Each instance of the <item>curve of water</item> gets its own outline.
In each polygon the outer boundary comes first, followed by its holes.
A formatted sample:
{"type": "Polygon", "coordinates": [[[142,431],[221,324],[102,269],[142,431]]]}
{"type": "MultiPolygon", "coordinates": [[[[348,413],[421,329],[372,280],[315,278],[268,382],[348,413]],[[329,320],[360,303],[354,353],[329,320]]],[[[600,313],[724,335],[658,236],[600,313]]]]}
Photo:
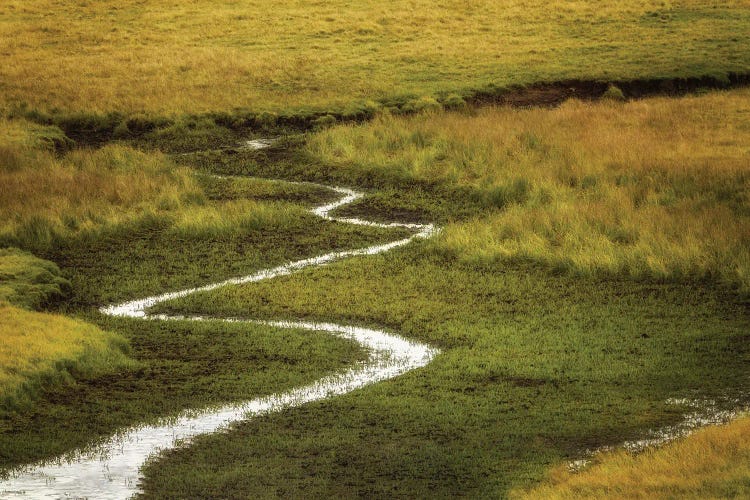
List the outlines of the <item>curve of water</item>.
{"type": "MultiPolygon", "coordinates": [[[[432,224],[380,223],[353,218],[341,218],[331,215],[332,211],[361,197],[361,193],[346,188],[315,185],[333,190],[342,196],[337,201],[312,209],[312,213],[329,220],[359,225],[386,228],[407,228],[414,232],[410,237],[391,242],[353,250],[339,251],[259,271],[254,274],[204,286],[145,298],[102,308],[104,314],[115,316],[158,321],[208,321],[239,322],[277,327],[322,331],[355,341],[369,351],[369,359],[341,374],[328,376],[304,387],[198,413],[190,412],[162,424],[133,428],[111,438],[93,452],[78,451],[54,462],[36,464],[17,471],[8,481],[0,481],[0,497],[5,498],[78,498],[117,499],[129,497],[138,492],[139,470],[146,460],[163,450],[175,447],[195,436],[220,431],[234,422],[346,393],[369,384],[391,378],[427,364],[440,351],[429,346],[380,330],[338,324],[295,321],[267,321],[224,318],[218,319],[190,316],[151,315],[148,311],[150,307],[169,300],[226,286],[260,281],[290,274],[305,268],[322,265],[349,257],[382,253],[407,244],[417,238],[428,238],[438,231],[432,224]]],[[[269,146],[268,142],[251,145],[256,148],[269,146]]]]}

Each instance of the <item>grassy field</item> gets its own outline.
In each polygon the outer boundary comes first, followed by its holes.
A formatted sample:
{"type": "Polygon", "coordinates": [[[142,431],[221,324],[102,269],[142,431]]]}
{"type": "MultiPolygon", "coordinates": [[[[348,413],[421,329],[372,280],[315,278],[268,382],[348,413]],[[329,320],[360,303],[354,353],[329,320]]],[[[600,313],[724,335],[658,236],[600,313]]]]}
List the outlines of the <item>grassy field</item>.
{"type": "Polygon", "coordinates": [[[714,75],[724,77],[729,72],[746,72],[750,66],[750,5],[747,1],[663,0],[567,2],[557,4],[552,15],[548,1],[506,0],[501,2],[449,1],[438,4],[426,0],[390,2],[387,7],[377,1],[348,2],[338,1],[315,4],[293,0],[266,2],[204,0],[169,5],[159,1],[107,1],[67,4],[46,0],[9,0],[0,5],[1,110],[24,105],[29,109],[67,114],[120,111],[128,115],[167,116],[244,108],[259,112],[296,113],[306,108],[336,112],[411,100],[418,107],[420,97],[442,98],[511,85],[576,78],[606,80],[714,75]]]}
{"type": "Polygon", "coordinates": [[[647,436],[650,430],[678,423],[693,407],[667,402],[671,399],[714,399],[721,408],[748,402],[750,303],[750,92],[746,89],[628,101],[613,87],[604,101],[570,100],[551,110],[472,106],[514,88],[575,79],[594,84],[708,76],[716,87],[750,71],[750,2],[697,0],[440,2],[299,2],[199,1],[169,4],[153,0],[77,2],[7,0],[0,5],[0,401],[0,477],[10,468],[89,446],[126,427],[296,387],[361,362],[367,354],[357,344],[320,333],[213,322],[151,322],[103,316],[100,306],[241,276],[293,260],[403,238],[405,230],[353,226],[320,219],[306,210],[336,197],[322,187],[235,176],[314,181],[360,188],[369,194],[338,213],[371,219],[435,222],[443,228],[439,235],[378,256],[359,257],[266,282],[222,288],[160,305],[158,311],[224,317],[335,321],[384,328],[443,350],[427,367],[346,395],[257,418],[165,453],[144,467],[143,497],[425,497],[747,495],[747,419],[636,457],[617,452],[599,456],[592,467],[573,477],[560,467],[593,449],[647,436]],[[248,130],[295,132],[260,152],[239,146],[248,130]]]}
{"type": "Polygon", "coordinates": [[[94,442],[122,428],[193,409],[260,396],[307,383],[359,361],[365,354],[353,343],[307,332],[281,330],[207,323],[197,327],[186,323],[156,324],[104,317],[96,310],[102,305],[248,274],[259,269],[339,248],[364,246],[404,235],[400,230],[365,230],[323,221],[309,214],[304,208],[332,200],[332,192],[316,187],[250,179],[219,178],[177,166],[161,153],[137,151],[125,145],[109,145],[97,150],[51,151],[48,136],[63,137],[59,130],[10,121],[2,145],[17,162],[4,164],[3,215],[3,240],[56,262],[59,267],[20,250],[0,249],[0,299],[22,306],[65,312],[77,319],[26,311],[3,304],[0,358],[3,406],[0,410],[0,469],[54,456],[94,442]],[[44,231],[23,231],[29,220],[44,231]],[[125,349],[130,359],[123,358],[120,349],[125,349]]]}
{"type": "Polygon", "coordinates": [[[644,437],[648,430],[677,422],[690,409],[667,404],[668,398],[701,396],[724,401],[746,397],[748,314],[743,263],[748,225],[744,144],[748,129],[747,90],[673,100],[653,99],[624,104],[571,102],[556,110],[485,109],[463,114],[431,114],[406,118],[385,117],[370,124],[337,127],[312,135],[301,153],[233,155],[230,161],[205,156],[195,164],[256,172],[354,183],[383,190],[347,212],[440,221],[446,226],[437,238],[385,255],[346,262],[265,283],[227,288],[182,299],[160,310],[252,317],[324,319],[384,327],[441,347],[445,353],[421,371],[343,397],[247,422],[227,435],[202,437],[192,447],[172,452],[146,469],[146,496],[163,497],[175,492],[185,496],[294,495],[404,497],[439,495],[502,496],[545,477],[547,467],[580,457],[589,449],[644,437]],[[630,231],[631,238],[606,237],[630,231]]]}
{"type": "Polygon", "coordinates": [[[694,499],[747,497],[750,492],[749,476],[750,446],[748,440],[750,421],[746,416],[725,426],[706,428],[681,441],[635,456],[622,452],[608,454],[598,458],[596,464],[579,474],[572,474],[562,469],[556,470],[547,483],[531,490],[514,492],[513,498],[528,498],[568,499],[617,497],[622,498],[687,498],[694,499]]]}
{"type": "Polygon", "coordinates": [[[181,300],[169,309],[238,317],[251,310],[253,317],[328,319],[364,325],[379,325],[442,348],[444,354],[420,371],[338,398],[238,425],[232,434],[199,438],[191,448],[170,453],[146,471],[146,492],[159,497],[176,491],[183,496],[254,496],[269,491],[280,496],[424,496],[428,491],[436,495],[504,496],[510,488],[543,477],[546,466],[580,457],[586,449],[642,437],[648,429],[675,422],[686,409],[665,404],[667,398],[695,394],[710,396],[742,395],[746,387],[748,310],[742,302],[696,283],[688,286],[550,275],[536,266],[512,264],[471,265],[454,258],[436,256],[428,242],[383,256],[360,259],[253,286],[234,287],[181,300]]]}

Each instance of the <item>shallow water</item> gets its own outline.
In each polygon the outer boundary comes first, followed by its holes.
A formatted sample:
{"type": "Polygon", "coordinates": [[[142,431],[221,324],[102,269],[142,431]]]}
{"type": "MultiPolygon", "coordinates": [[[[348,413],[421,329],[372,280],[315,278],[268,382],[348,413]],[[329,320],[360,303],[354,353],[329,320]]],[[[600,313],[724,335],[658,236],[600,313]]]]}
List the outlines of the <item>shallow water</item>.
{"type": "MultiPolygon", "coordinates": [[[[259,415],[346,393],[369,384],[394,377],[427,364],[439,352],[435,349],[385,331],[331,323],[216,319],[194,316],[149,315],[148,309],[157,304],[176,298],[229,285],[255,282],[289,274],[310,267],[319,266],[352,256],[379,254],[407,244],[417,238],[428,238],[437,232],[432,224],[379,223],[353,218],[338,218],[331,215],[332,211],[363,196],[352,189],[319,185],[334,190],[342,196],[339,200],[310,210],[314,214],[326,219],[353,224],[377,227],[398,227],[414,230],[412,236],[388,243],[352,250],[339,251],[259,271],[253,274],[195,288],[168,293],[101,308],[104,314],[155,321],[217,321],[261,324],[273,327],[322,331],[358,342],[369,352],[368,360],[353,367],[342,374],[328,376],[304,387],[202,412],[189,412],[161,424],[133,428],[114,436],[94,451],[79,451],[53,462],[31,465],[15,472],[9,480],[0,482],[0,498],[90,498],[113,499],[127,498],[138,492],[139,470],[146,460],[163,450],[185,445],[193,436],[220,431],[233,423],[259,415]]],[[[246,147],[257,149],[269,146],[271,141],[247,141],[246,147]]]]}

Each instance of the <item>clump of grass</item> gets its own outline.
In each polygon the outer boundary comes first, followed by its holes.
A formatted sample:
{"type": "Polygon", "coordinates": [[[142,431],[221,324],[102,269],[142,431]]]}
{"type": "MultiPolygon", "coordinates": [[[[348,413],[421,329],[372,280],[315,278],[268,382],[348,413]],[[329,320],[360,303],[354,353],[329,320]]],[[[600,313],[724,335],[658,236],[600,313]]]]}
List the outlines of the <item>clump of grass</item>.
{"type": "Polygon", "coordinates": [[[301,207],[287,203],[275,202],[265,202],[261,203],[249,200],[239,200],[226,202],[218,206],[214,205],[194,208],[189,211],[180,212],[170,229],[169,234],[182,240],[236,237],[252,231],[267,230],[280,230],[297,224],[298,220],[306,216],[307,212],[301,207]]]}
{"type": "Polygon", "coordinates": [[[140,152],[124,145],[109,145],[97,150],[73,150],[60,157],[52,153],[39,136],[40,128],[23,122],[5,120],[0,128],[0,185],[4,186],[0,193],[0,245],[20,247],[35,250],[47,249],[61,238],[105,225],[112,225],[148,213],[173,211],[182,206],[201,202],[205,197],[188,169],[175,167],[169,159],[161,154],[140,152]]]}
{"type": "Polygon", "coordinates": [[[621,89],[614,84],[610,84],[604,93],[603,92],[602,98],[607,99],[614,101],[625,101],[625,96],[621,89]]]}
{"type": "Polygon", "coordinates": [[[572,473],[565,466],[554,469],[543,484],[527,491],[516,490],[509,496],[520,499],[641,498],[737,498],[750,496],[750,488],[747,479],[750,474],[750,418],[744,417],[729,424],[703,429],[682,440],[635,455],[622,451],[604,454],[597,457],[595,463],[578,473],[572,473]]]}
{"type": "Polygon", "coordinates": [[[105,332],[90,324],[58,315],[30,311],[70,294],[70,283],[60,276],[60,270],[55,264],[16,249],[0,249],[0,414],[26,407],[43,392],[74,383],[75,378],[93,376],[135,366],[127,357],[128,348],[124,338],[105,332]]]}
{"type": "Polygon", "coordinates": [[[128,349],[126,341],[118,335],[106,332],[90,324],[58,315],[28,311],[0,301],[0,394],[0,413],[17,410],[27,406],[44,391],[52,391],[56,387],[72,384],[76,378],[90,377],[137,366],[127,356],[128,349]]]}
{"type": "Polygon", "coordinates": [[[70,291],[70,282],[60,275],[60,269],[52,262],[38,258],[26,252],[10,248],[0,249],[0,302],[7,302],[14,305],[32,309],[37,309],[67,295],[70,291]]]}
{"type": "MultiPolygon", "coordinates": [[[[555,110],[483,109],[472,115],[452,114],[407,117],[383,116],[369,124],[343,126],[319,132],[310,139],[308,149],[315,156],[347,175],[393,186],[406,183],[430,184],[444,190],[464,190],[467,200],[479,200],[486,210],[465,221],[448,225],[434,244],[435,251],[449,253],[466,262],[483,262],[512,259],[539,262],[557,271],[584,275],[609,274],[658,279],[710,279],[729,283],[750,292],[750,185],[745,144],[750,141],[750,91],[742,90],[680,99],[658,98],[626,103],[569,101],[555,110]]],[[[460,213],[460,199],[453,212],[460,213]]]]}

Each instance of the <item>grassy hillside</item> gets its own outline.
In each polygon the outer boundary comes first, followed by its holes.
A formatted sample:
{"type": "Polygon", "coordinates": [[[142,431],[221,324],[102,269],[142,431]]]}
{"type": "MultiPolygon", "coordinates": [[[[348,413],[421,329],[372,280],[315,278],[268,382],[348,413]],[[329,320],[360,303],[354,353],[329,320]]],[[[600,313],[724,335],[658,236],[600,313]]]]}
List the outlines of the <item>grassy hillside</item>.
{"type": "Polygon", "coordinates": [[[387,102],[395,98],[461,94],[475,89],[571,78],[613,80],[617,79],[719,75],[750,70],[750,12],[747,0],[716,2],[705,0],[578,1],[550,3],[543,0],[505,0],[498,2],[454,0],[437,3],[425,0],[389,2],[387,6],[375,1],[310,3],[291,0],[268,2],[200,0],[189,4],[131,0],[60,4],[51,0],[9,0],[0,5],[1,110],[22,104],[38,110],[70,113],[120,111],[129,114],[168,115],[249,108],[255,111],[285,111],[312,108],[338,111],[373,100],[387,102]]]}

